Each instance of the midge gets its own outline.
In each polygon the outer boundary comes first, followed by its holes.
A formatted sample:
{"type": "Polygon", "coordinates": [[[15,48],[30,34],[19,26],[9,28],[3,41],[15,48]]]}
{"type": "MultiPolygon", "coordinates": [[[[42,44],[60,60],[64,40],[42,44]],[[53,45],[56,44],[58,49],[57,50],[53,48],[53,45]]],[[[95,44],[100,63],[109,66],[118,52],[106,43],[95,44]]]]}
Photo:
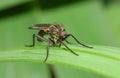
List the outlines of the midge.
{"type": "Polygon", "coordinates": [[[49,54],[49,50],[50,44],[53,45],[57,45],[58,44],[60,48],[61,44],[66,47],[69,51],[77,56],[78,56],[78,54],[71,50],[63,41],[67,42],[68,43],[69,43],[66,39],[71,36],[77,43],[85,47],[90,48],[94,48],[89,46],[88,46],[78,41],[72,34],[68,34],[66,33],[64,27],[63,29],[62,25],[58,24],[36,24],[28,28],[31,29],[39,30],[38,34],[33,34],[33,41],[32,45],[28,45],[26,46],[31,47],[35,46],[35,37],[36,37],[38,41],[43,42],[41,41],[47,42],[47,46],[46,51],[47,49],[47,54],[45,60],[44,61],[45,63],[47,59],[49,54]],[[48,35],[51,37],[47,39],[43,36],[48,35]]]}

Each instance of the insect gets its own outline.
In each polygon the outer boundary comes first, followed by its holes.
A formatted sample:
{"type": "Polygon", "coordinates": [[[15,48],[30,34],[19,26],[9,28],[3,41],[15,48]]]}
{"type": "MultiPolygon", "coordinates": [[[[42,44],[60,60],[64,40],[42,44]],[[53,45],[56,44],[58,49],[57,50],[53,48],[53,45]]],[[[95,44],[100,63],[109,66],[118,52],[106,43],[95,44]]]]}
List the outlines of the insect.
{"type": "Polygon", "coordinates": [[[46,47],[47,54],[44,61],[45,63],[47,59],[49,54],[49,49],[50,45],[54,45],[52,46],[57,45],[59,45],[59,47],[62,45],[66,47],[70,52],[77,56],[79,56],[79,55],[70,49],[63,41],[65,41],[65,42],[70,44],[69,40],[68,42],[67,39],[67,38],[71,36],[77,43],[85,47],[90,48],[94,48],[89,46],[88,46],[80,42],[78,42],[80,41],[76,39],[78,38],[76,38],[71,34],[67,34],[65,30],[62,26],[63,25],[57,24],[36,24],[28,28],[30,29],[39,30],[38,34],[33,34],[33,41],[32,45],[28,45],[26,46],[31,47],[35,46],[35,39],[36,37],[38,41],[43,42],[43,41],[47,43],[47,49],[46,47]],[[44,36],[46,35],[49,35],[50,37],[46,39],[44,36]]]}

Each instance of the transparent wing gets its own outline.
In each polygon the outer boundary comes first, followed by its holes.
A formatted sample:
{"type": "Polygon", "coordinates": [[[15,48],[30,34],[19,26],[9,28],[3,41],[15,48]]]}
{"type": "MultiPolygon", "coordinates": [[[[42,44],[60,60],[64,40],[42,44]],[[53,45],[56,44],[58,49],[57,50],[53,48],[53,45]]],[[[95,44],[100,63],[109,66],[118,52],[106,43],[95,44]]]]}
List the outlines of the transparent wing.
{"type": "Polygon", "coordinates": [[[52,25],[54,24],[36,24],[30,27],[29,28],[29,29],[42,30],[43,30],[48,28],[52,25]]]}

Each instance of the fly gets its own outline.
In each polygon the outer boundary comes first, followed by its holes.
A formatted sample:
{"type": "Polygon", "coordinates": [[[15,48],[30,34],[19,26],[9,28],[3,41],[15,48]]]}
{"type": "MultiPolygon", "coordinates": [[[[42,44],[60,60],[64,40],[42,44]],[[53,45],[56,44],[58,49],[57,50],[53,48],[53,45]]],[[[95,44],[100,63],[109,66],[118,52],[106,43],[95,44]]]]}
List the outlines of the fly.
{"type": "Polygon", "coordinates": [[[79,55],[70,49],[63,41],[68,42],[66,43],[70,43],[71,42],[67,41],[67,38],[71,36],[77,43],[87,48],[94,48],[89,46],[88,46],[80,42],[79,41],[76,37],[71,34],[67,34],[65,30],[62,26],[63,25],[57,24],[36,24],[28,28],[30,29],[39,30],[38,34],[33,34],[33,40],[32,45],[27,45],[27,47],[31,47],[35,46],[35,39],[36,37],[38,41],[42,42],[46,42],[47,43],[47,47],[46,50],[47,54],[44,61],[45,63],[47,61],[49,53],[49,48],[51,43],[51,45],[55,45],[59,44],[59,47],[62,45],[66,47],[70,52],[77,56],[79,56],[79,55]],[[48,35],[51,37],[47,39],[43,36],[48,35]]]}

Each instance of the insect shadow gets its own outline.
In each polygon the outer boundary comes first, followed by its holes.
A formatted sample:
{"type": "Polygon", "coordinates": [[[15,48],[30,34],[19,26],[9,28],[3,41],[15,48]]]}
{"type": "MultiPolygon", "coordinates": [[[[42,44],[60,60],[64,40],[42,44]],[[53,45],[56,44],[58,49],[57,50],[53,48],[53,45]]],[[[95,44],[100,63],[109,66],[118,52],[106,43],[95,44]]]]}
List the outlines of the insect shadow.
{"type": "Polygon", "coordinates": [[[70,52],[77,56],[79,56],[79,55],[70,49],[63,41],[64,41],[69,44],[72,44],[68,41],[67,40],[68,37],[72,37],[77,43],[87,48],[94,48],[89,46],[88,46],[80,42],[76,37],[71,34],[67,34],[65,30],[62,26],[61,24],[36,24],[28,28],[30,29],[39,30],[38,34],[33,34],[33,40],[32,45],[26,45],[27,47],[31,47],[35,46],[35,38],[37,38],[37,41],[44,42],[48,43],[47,44],[46,50],[47,54],[45,58],[44,63],[47,61],[49,53],[49,50],[50,44],[54,46],[57,45],[60,47],[61,47],[61,45],[65,46],[70,52]],[[47,38],[43,37],[46,35],[49,35],[51,37],[47,38]]]}

